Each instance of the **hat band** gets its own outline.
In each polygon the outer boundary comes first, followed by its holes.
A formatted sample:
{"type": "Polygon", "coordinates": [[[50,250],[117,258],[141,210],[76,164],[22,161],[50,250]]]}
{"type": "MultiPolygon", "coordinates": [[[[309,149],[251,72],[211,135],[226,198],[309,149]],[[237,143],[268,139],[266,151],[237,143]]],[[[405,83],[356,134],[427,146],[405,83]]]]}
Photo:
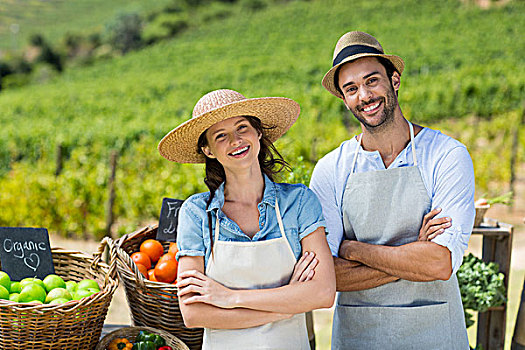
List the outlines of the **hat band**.
{"type": "Polygon", "coordinates": [[[385,53],[381,51],[370,46],[362,45],[350,45],[341,50],[334,60],[333,61],[333,66],[335,66],[342,62],[347,57],[359,54],[366,53],[379,54],[383,54],[385,53]]]}

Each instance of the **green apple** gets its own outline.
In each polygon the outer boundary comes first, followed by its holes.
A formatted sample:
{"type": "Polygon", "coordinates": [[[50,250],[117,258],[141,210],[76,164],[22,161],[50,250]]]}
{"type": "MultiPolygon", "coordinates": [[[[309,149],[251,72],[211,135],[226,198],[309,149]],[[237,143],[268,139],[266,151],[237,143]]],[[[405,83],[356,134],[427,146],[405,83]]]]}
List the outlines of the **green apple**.
{"type": "Polygon", "coordinates": [[[29,283],[23,287],[21,292],[19,296],[19,302],[27,302],[38,301],[42,303],[45,301],[46,297],[46,293],[44,288],[38,284],[36,283],[29,283]]]}
{"type": "Polygon", "coordinates": [[[88,290],[89,289],[78,289],[74,295],[73,294],[73,299],[76,300],[78,300],[96,293],[96,292],[88,290]]]}
{"type": "Polygon", "coordinates": [[[35,283],[39,285],[45,290],[45,286],[42,280],[41,280],[37,278],[28,277],[21,280],[20,282],[22,289],[27,285],[31,283],[35,283]]]}
{"type": "Polygon", "coordinates": [[[98,284],[95,280],[89,279],[84,279],[78,283],[78,290],[83,289],[94,288],[100,291],[100,288],[98,284]]]}
{"type": "Polygon", "coordinates": [[[56,288],[66,288],[66,284],[64,280],[59,276],[55,274],[50,274],[45,277],[43,281],[46,291],[49,292],[52,290],[56,288]]]}
{"type": "Polygon", "coordinates": [[[16,281],[12,281],[14,282],[11,282],[10,291],[10,293],[20,293],[22,288],[20,282],[16,281]]]}
{"type": "Polygon", "coordinates": [[[49,302],[49,305],[60,304],[65,303],[71,300],[71,299],[62,298],[58,298],[56,299],[55,299],[49,302]]]}
{"type": "Polygon", "coordinates": [[[0,299],[9,300],[9,290],[4,287],[5,286],[0,285],[0,299]]]}
{"type": "Polygon", "coordinates": [[[27,277],[29,278],[25,278],[23,279],[19,282],[21,286],[21,288],[22,288],[31,283],[33,283],[33,282],[35,278],[27,277]]]}
{"type": "Polygon", "coordinates": [[[71,294],[72,295],[77,291],[78,287],[78,286],[77,282],[73,281],[67,281],[66,284],[66,288],[71,294]]]}
{"type": "Polygon", "coordinates": [[[65,298],[63,299],[71,300],[72,298],[71,294],[64,288],[53,288],[47,295],[45,301],[46,304],[49,303],[53,300],[60,298],[65,298]]]}
{"type": "Polygon", "coordinates": [[[11,281],[10,277],[6,272],[2,271],[0,271],[0,286],[3,286],[8,292],[10,291],[11,281]]]}
{"type": "Polygon", "coordinates": [[[9,296],[9,300],[14,302],[18,302],[19,300],[19,293],[11,293],[9,296]]]}

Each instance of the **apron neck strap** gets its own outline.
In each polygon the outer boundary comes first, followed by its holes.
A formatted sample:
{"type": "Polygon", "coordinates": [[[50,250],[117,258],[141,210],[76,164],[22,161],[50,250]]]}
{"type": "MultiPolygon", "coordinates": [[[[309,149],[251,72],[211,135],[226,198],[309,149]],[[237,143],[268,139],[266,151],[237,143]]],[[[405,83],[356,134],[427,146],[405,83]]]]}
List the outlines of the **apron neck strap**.
{"type": "Polygon", "coordinates": [[[416,166],[418,165],[417,161],[415,144],[414,139],[414,129],[413,125],[410,121],[406,120],[409,125],[411,141],[412,151],[414,166],[416,166]]]}
{"type": "MultiPolygon", "coordinates": [[[[413,125],[410,121],[406,120],[409,126],[412,152],[414,166],[418,165],[417,161],[416,150],[414,139],[414,129],[413,125]]],[[[355,151],[351,169],[350,173],[351,175],[354,171],[358,153],[362,143],[363,132],[358,137],[358,141],[357,146],[355,151]]]]}
{"type": "Polygon", "coordinates": [[[281,216],[278,203],[276,198],[275,202],[275,206],[276,214],[278,222],[278,223],[282,237],[285,237],[285,232],[284,227],[281,216]]]}
{"type": "Polygon", "coordinates": [[[216,214],[215,230],[214,241],[217,242],[218,242],[220,229],[219,218],[219,212],[217,209],[216,214]]]}
{"type": "Polygon", "coordinates": [[[275,204],[276,215],[277,217],[278,223],[280,230],[282,239],[286,242],[287,247],[288,247],[292,257],[295,259],[295,254],[292,248],[291,244],[286,236],[283,223],[282,220],[278,203],[277,199],[276,197],[275,204]]]}
{"type": "Polygon", "coordinates": [[[354,158],[352,164],[351,171],[350,169],[350,173],[351,175],[354,171],[355,166],[360,147],[361,147],[361,143],[363,134],[362,132],[358,137],[358,141],[356,149],[354,153],[354,158]]]}

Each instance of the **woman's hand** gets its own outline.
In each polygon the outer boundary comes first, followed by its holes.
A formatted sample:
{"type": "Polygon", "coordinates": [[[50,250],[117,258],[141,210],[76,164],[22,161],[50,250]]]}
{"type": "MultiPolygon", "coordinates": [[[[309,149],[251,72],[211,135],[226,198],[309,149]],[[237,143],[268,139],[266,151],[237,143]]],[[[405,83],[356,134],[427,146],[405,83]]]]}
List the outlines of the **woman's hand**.
{"type": "Polygon", "coordinates": [[[315,268],[318,263],[318,259],[315,258],[315,252],[305,252],[295,265],[293,273],[289,284],[292,284],[301,282],[305,282],[311,280],[314,276],[315,272],[315,268]]]}
{"type": "Polygon", "coordinates": [[[180,297],[189,294],[193,294],[183,301],[184,304],[189,304],[201,302],[223,308],[231,308],[235,307],[234,291],[224,286],[202,273],[196,270],[185,270],[178,277],[179,281],[176,285],[178,288],[178,296],[180,297]]]}
{"type": "Polygon", "coordinates": [[[429,241],[439,235],[443,233],[445,229],[451,227],[451,218],[449,217],[438,218],[434,219],[435,216],[441,212],[441,208],[436,208],[428,213],[424,216],[422,226],[418,237],[418,241],[429,241]]]}

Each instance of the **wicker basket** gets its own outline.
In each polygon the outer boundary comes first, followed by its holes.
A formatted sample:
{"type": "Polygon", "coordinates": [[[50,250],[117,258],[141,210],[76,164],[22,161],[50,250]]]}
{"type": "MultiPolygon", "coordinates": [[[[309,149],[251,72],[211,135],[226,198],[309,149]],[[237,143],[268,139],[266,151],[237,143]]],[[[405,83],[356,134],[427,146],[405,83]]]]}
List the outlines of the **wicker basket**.
{"type": "Polygon", "coordinates": [[[475,209],[476,211],[474,223],[474,227],[479,227],[483,221],[485,213],[490,207],[490,205],[482,205],[480,206],[476,206],[475,209]]]}
{"type": "MultiPolygon", "coordinates": [[[[203,329],[197,328],[191,329],[185,327],[179,307],[177,296],[177,287],[173,284],[149,281],[143,277],[129,255],[139,250],[140,245],[144,240],[156,237],[157,225],[146,227],[133,233],[127,234],[116,241],[112,248],[116,252],[117,260],[116,266],[119,277],[124,286],[126,297],[130,308],[132,321],[135,326],[146,326],[166,331],[182,340],[190,349],[201,349],[202,343],[203,329]]],[[[169,248],[169,242],[163,242],[165,253],[169,248]]]]}
{"type": "Polygon", "coordinates": [[[33,303],[17,303],[5,300],[0,300],[0,349],[55,349],[59,350],[86,349],[95,349],[100,337],[101,332],[112,297],[118,285],[116,277],[116,256],[112,254],[110,266],[101,261],[101,256],[110,239],[104,239],[99,247],[99,251],[92,256],[80,252],[56,248],[52,248],[53,262],[56,274],[67,280],[78,281],[87,278],[96,280],[102,288],[100,292],[84,298],[57,305],[37,305],[33,303]]]}
{"type": "Polygon", "coordinates": [[[97,346],[95,350],[105,350],[113,339],[118,338],[125,338],[134,343],[137,335],[141,331],[146,331],[152,333],[157,334],[163,337],[166,341],[166,345],[171,346],[175,350],[190,350],[181,340],[169,333],[165,331],[153,328],[147,327],[133,327],[127,327],[121,328],[105,335],[101,340],[97,346]]]}

